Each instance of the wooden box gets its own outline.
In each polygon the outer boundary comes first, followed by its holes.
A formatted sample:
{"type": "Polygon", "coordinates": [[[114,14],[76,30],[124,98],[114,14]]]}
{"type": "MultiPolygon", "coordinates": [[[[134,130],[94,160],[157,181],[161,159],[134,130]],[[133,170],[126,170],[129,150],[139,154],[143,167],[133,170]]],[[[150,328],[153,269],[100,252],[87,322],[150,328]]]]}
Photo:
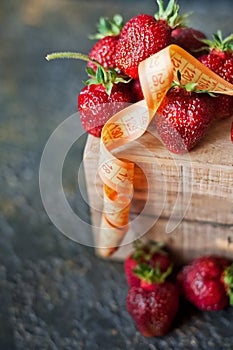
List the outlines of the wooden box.
{"type": "MultiPolygon", "coordinates": [[[[233,259],[233,145],[230,138],[231,118],[213,123],[208,133],[199,145],[188,154],[180,155],[171,154],[155,136],[154,129],[147,132],[138,140],[119,148],[117,155],[136,162],[134,197],[131,204],[131,220],[138,217],[137,225],[127,233],[122,245],[112,257],[118,259],[123,259],[132,248],[130,242],[142,234],[144,239],[151,239],[165,242],[177,261],[182,263],[204,254],[220,254],[233,259]]],[[[92,219],[94,239],[98,240],[98,228],[100,224],[102,209],[102,182],[97,173],[99,149],[99,139],[88,136],[84,154],[84,163],[88,195],[92,219]]]]}

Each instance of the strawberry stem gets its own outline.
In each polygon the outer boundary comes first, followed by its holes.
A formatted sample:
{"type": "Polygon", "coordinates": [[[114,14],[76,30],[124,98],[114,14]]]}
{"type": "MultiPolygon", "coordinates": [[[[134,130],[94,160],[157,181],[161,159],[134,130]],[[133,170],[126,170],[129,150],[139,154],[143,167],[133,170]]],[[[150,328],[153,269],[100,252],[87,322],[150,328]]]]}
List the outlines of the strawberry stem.
{"type": "Polygon", "coordinates": [[[90,61],[94,63],[98,66],[101,66],[101,64],[97,61],[93,59],[92,59],[86,55],[81,53],[73,52],[56,52],[54,53],[49,54],[45,57],[48,61],[56,59],[62,59],[66,58],[71,59],[76,59],[83,60],[88,62],[90,61]]]}
{"type": "Polygon", "coordinates": [[[93,62],[98,67],[96,73],[95,73],[93,69],[87,67],[86,71],[90,77],[85,83],[87,85],[96,84],[100,84],[104,86],[108,95],[110,95],[112,90],[113,84],[122,83],[127,83],[131,81],[130,77],[117,74],[116,70],[112,68],[108,68],[107,70],[97,61],[93,59],[92,59],[86,55],[81,53],[71,52],[55,52],[57,53],[52,53],[47,55],[46,58],[48,61],[56,59],[65,59],[63,58],[74,59],[83,60],[89,62],[93,62]]]}

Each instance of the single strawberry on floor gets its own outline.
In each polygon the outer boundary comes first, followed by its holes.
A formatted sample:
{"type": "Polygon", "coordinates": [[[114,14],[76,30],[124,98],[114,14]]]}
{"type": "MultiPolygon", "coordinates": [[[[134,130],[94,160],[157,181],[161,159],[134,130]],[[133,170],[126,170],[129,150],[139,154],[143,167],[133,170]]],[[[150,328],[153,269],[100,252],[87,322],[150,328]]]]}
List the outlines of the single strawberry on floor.
{"type": "Polygon", "coordinates": [[[213,119],[215,105],[214,101],[215,97],[211,96],[207,93],[203,91],[196,90],[196,83],[183,85],[181,82],[182,78],[179,71],[178,73],[178,82],[174,82],[172,86],[166,95],[158,109],[155,118],[156,127],[161,139],[169,151],[179,154],[180,153],[184,153],[190,151],[203,137],[206,133],[213,119]]]}
{"type": "Polygon", "coordinates": [[[127,256],[124,263],[124,269],[127,282],[130,287],[136,286],[140,286],[142,280],[140,274],[139,264],[144,264],[140,266],[144,267],[144,271],[142,268],[142,273],[145,271],[145,267],[147,265],[149,266],[149,270],[152,268],[156,269],[158,275],[161,276],[161,273],[169,273],[172,266],[172,262],[168,252],[164,249],[164,245],[161,243],[152,241],[144,242],[138,240],[134,242],[134,251],[127,256]]]}
{"type": "MultiPolygon", "coordinates": [[[[206,66],[221,77],[233,85],[233,34],[223,39],[221,31],[219,31],[213,35],[213,41],[207,39],[202,41],[208,46],[209,53],[199,58],[200,62],[206,66]]],[[[217,119],[221,119],[226,118],[233,116],[233,96],[222,95],[218,94],[220,95],[216,95],[215,102],[215,115],[217,119]]]]}
{"type": "Polygon", "coordinates": [[[141,270],[140,276],[141,282],[139,287],[135,286],[129,289],[126,300],[127,310],[134,321],[137,328],[143,336],[148,337],[162,336],[168,333],[171,327],[173,321],[178,311],[179,305],[179,291],[176,285],[166,281],[167,275],[166,273],[159,276],[157,272],[150,266],[146,264],[139,264],[139,270],[141,270]],[[145,267],[145,274],[143,278],[142,272],[145,267]]]}
{"type": "Polygon", "coordinates": [[[194,305],[202,310],[211,311],[220,310],[226,307],[230,304],[233,305],[233,265],[230,260],[215,256],[202,256],[202,257],[195,259],[188,265],[184,266],[177,276],[177,282],[184,297],[194,305]]]}

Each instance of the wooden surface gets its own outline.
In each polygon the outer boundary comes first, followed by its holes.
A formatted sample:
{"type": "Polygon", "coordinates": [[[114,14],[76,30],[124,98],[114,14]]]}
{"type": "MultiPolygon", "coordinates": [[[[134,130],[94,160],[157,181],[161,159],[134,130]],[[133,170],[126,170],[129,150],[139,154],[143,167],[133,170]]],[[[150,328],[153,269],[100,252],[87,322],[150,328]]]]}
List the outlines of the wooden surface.
{"type": "MultiPolygon", "coordinates": [[[[179,261],[189,260],[204,253],[219,253],[229,257],[233,257],[233,205],[233,145],[230,139],[230,127],[232,119],[214,123],[205,137],[196,148],[186,155],[175,155],[167,151],[156,135],[156,131],[152,127],[138,140],[118,149],[116,155],[136,163],[134,196],[131,205],[131,220],[139,215],[140,219],[136,237],[140,236],[139,227],[142,222],[141,230],[143,237],[167,242],[168,246],[179,261]]],[[[99,139],[89,136],[85,147],[84,161],[88,193],[91,210],[94,236],[98,241],[98,226],[100,222],[102,207],[102,182],[97,173],[99,148],[99,139]]],[[[123,258],[131,247],[127,243],[135,238],[135,233],[131,230],[127,235],[125,241],[126,246],[120,249],[114,254],[114,258],[123,258]]]]}

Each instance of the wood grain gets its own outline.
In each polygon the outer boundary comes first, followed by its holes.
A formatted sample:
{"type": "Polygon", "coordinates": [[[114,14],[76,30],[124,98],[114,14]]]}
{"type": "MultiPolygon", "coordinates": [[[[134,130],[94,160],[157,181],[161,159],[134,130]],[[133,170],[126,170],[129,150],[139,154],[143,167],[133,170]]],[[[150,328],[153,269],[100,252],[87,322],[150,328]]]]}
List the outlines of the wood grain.
{"type": "MultiPolygon", "coordinates": [[[[233,145],[230,139],[230,128],[232,120],[228,119],[214,123],[207,134],[196,148],[187,154],[181,155],[175,155],[169,152],[160,141],[153,126],[138,140],[119,148],[116,153],[118,157],[130,160],[136,163],[134,196],[131,205],[131,219],[139,215],[143,222],[159,217],[157,221],[147,232],[143,232],[146,225],[142,224],[142,233],[156,240],[166,241],[169,247],[178,260],[183,261],[189,260],[204,253],[217,253],[233,257],[233,205],[233,145]],[[169,234],[165,233],[168,222],[173,226],[178,222],[181,223],[169,234]],[[171,215],[172,211],[174,224],[172,225],[171,215]]],[[[84,157],[84,163],[89,201],[92,218],[94,236],[97,237],[102,208],[102,182],[98,175],[99,139],[88,136],[84,157]]],[[[114,254],[114,258],[124,258],[127,248],[124,247],[114,254]]],[[[126,243],[136,238],[132,232],[127,235],[126,243]]],[[[129,250],[130,245],[126,244],[129,250]]]]}

